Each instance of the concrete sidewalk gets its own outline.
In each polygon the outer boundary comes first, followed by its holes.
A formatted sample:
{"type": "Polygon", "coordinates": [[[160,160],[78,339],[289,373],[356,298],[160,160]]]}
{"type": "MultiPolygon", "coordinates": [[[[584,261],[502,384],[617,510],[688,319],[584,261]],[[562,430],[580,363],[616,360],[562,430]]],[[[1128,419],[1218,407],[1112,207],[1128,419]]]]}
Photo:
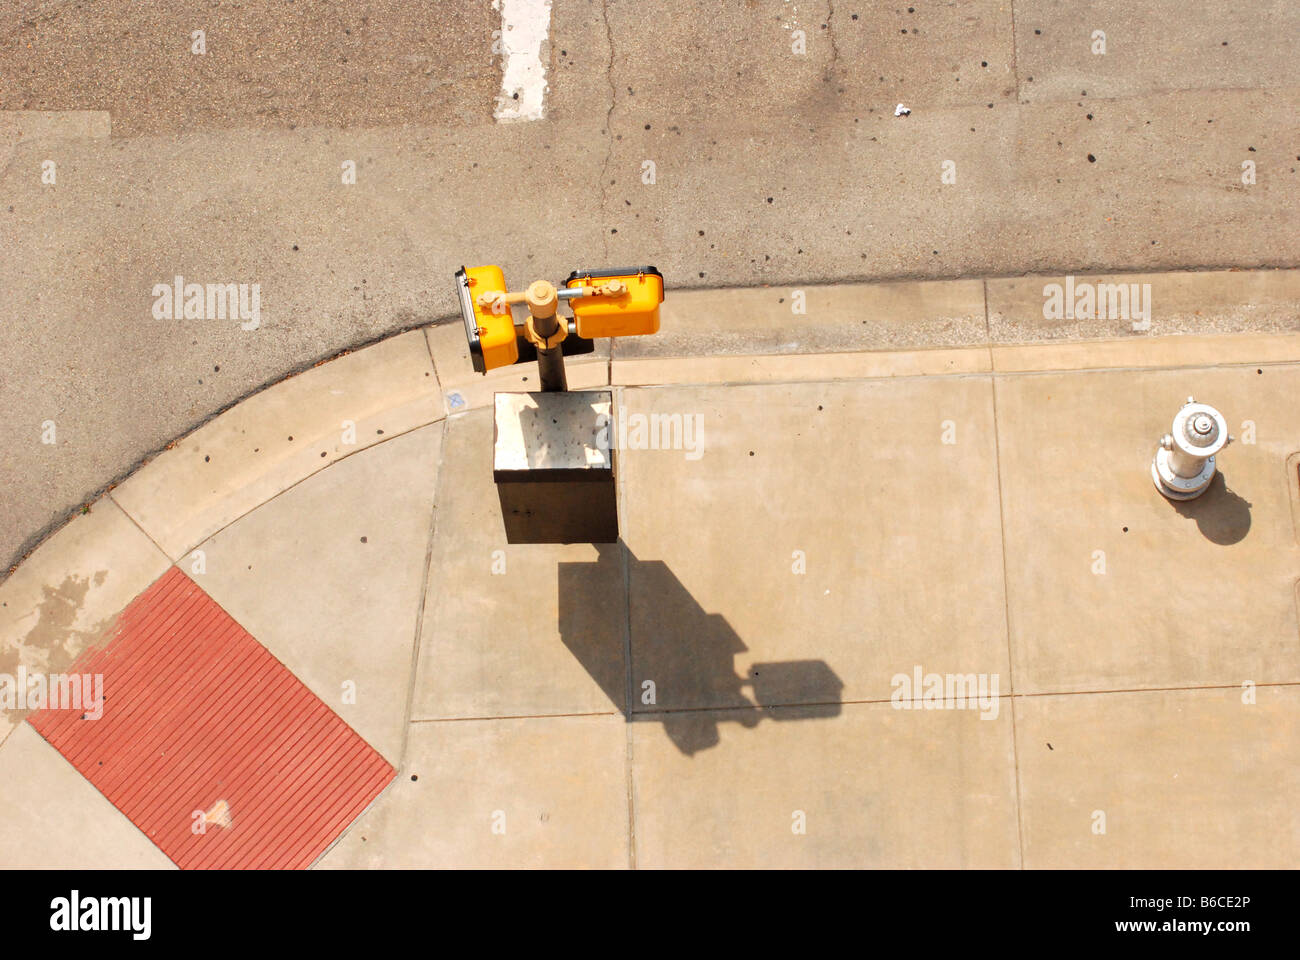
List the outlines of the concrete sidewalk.
{"type": "MultiPolygon", "coordinates": [[[[177,443],[45,543],[0,588],[0,668],[59,671],[110,628],[118,610],[175,563],[399,770],[396,781],[319,861],[319,867],[463,866],[718,867],[1292,867],[1300,855],[1300,620],[1300,336],[1281,307],[1272,333],[1222,333],[1209,328],[1054,342],[1032,328],[1041,288],[989,283],[989,315],[964,321],[961,287],[859,292],[856,327],[911,303],[945,304],[949,344],[921,347],[901,325],[891,349],[822,354],[824,342],[843,343],[835,289],[808,288],[808,338],[788,344],[788,304],[757,305],[788,291],[735,291],[724,311],[713,293],[681,294],[666,303],[661,335],[570,363],[574,389],[612,385],[619,417],[692,417],[698,445],[618,451],[621,545],[507,546],[490,473],[491,393],[534,386],[530,368],[473,375],[459,329],[437,326],[405,334],[298,375],[242,403],[177,443]],[[1203,499],[1176,508],[1153,489],[1148,467],[1156,441],[1188,394],[1219,406],[1238,440],[1219,457],[1222,477],[1203,499]],[[933,674],[983,680],[986,697],[961,709],[929,709],[910,680],[933,674]],[[704,314],[716,332],[711,353],[698,339],[704,314]]],[[[166,866],[156,848],[13,713],[0,752],[0,863],[9,866],[166,866]]],[[[1265,295],[1230,304],[1223,294],[1213,323],[1267,315],[1265,295]]],[[[1287,281],[1238,275],[1245,291],[1287,281]]]]}

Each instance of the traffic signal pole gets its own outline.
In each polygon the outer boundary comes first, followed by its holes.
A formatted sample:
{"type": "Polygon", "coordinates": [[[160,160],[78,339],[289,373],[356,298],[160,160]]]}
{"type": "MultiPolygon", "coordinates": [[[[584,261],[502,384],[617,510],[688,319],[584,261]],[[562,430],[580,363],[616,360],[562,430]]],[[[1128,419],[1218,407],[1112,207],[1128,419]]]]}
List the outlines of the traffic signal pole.
{"type": "Polygon", "coordinates": [[[535,344],[542,392],[562,392],[567,390],[567,380],[562,347],[562,343],[567,333],[567,324],[560,320],[557,310],[559,300],[556,288],[545,280],[535,282],[529,286],[526,300],[530,315],[527,330],[528,339],[535,344]]]}

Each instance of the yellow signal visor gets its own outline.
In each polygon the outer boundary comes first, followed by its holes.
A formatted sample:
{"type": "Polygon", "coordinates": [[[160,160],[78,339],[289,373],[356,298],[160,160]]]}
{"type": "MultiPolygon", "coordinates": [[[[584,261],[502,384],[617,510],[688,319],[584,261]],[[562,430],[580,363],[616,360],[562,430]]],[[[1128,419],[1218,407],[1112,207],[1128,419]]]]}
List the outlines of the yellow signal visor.
{"type": "Polygon", "coordinates": [[[622,280],[628,290],[625,294],[613,297],[599,295],[576,297],[568,301],[574,313],[577,335],[586,339],[652,334],[658,332],[660,304],[663,300],[663,277],[654,266],[645,266],[588,271],[575,270],[566,280],[566,288],[598,286],[612,279],[622,280]]]}
{"type": "Polygon", "coordinates": [[[504,276],[501,267],[491,265],[471,268],[462,267],[455,276],[459,301],[474,370],[484,374],[490,369],[515,363],[519,356],[512,316],[508,306],[503,313],[497,314],[477,302],[480,295],[489,291],[507,291],[504,276]]]}

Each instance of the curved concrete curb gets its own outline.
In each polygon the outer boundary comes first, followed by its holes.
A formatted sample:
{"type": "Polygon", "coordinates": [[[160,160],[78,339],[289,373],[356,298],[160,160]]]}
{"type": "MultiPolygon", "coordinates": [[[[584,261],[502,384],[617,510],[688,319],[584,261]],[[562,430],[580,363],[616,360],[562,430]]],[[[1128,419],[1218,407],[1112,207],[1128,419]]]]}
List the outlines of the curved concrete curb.
{"type": "MultiPolygon", "coordinates": [[[[1300,270],[1142,275],[1178,307],[1167,323],[1152,325],[1172,335],[1133,334],[1116,340],[1112,321],[1093,321],[1094,340],[1050,340],[1041,331],[1042,278],[806,288],[807,314],[791,315],[788,290],[684,291],[666,301],[660,337],[601,344],[594,354],[570,361],[571,387],[818,381],[907,377],[1011,375],[1105,367],[1168,367],[1300,361],[1300,270]],[[859,342],[892,348],[826,353],[827,344],[859,342]],[[1270,332],[1239,333],[1253,321],[1270,332]]],[[[323,364],[260,391],[176,442],[40,545],[0,587],[0,669],[21,662],[54,668],[73,659],[133,596],[209,537],[276,496],[351,454],[445,418],[487,405],[497,390],[527,390],[536,387],[532,367],[506,368],[484,376],[473,373],[458,322],[406,332],[323,364]]]]}
{"type": "MultiPolygon", "coordinates": [[[[577,389],[616,385],[795,381],[1024,372],[1097,366],[1172,366],[1210,362],[1266,362],[1293,359],[1300,330],[1300,270],[1232,270],[1077,277],[1076,282],[1149,284],[1156,302],[1150,331],[1135,334],[1125,320],[1043,321],[1043,287],[1066,278],[1047,277],[678,291],[664,303],[662,328],[657,336],[599,343],[595,354],[570,360],[570,384],[577,389]]],[[[455,413],[486,404],[496,390],[526,390],[537,384],[529,366],[497,371],[485,378],[472,372],[458,321],[406,332],[323,363],[252,395],[183,437],[121,482],[110,494],[172,560],[260,503],[352,452],[455,413]]],[[[57,527],[36,549],[58,537],[57,527]]]]}
{"type": "Polygon", "coordinates": [[[432,362],[421,331],[411,331],[341,357],[276,384],[242,402],[178,442],[108,494],[173,561],[206,538],[270,498],[343,457],[441,418],[443,412],[432,362]]]}

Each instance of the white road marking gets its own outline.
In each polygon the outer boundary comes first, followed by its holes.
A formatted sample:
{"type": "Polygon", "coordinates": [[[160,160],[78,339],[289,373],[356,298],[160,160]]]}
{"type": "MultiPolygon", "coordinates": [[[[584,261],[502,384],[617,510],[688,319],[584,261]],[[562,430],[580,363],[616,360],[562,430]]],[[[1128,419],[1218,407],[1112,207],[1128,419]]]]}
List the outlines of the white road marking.
{"type": "Polygon", "coordinates": [[[537,120],[544,116],[546,89],[546,61],[549,57],[548,37],[551,11],[551,0],[492,0],[493,9],[501,12],[501,30],[499,39],[503,73],[501,92],[497,99],[494,115],[498,123],[537,120]]]}

